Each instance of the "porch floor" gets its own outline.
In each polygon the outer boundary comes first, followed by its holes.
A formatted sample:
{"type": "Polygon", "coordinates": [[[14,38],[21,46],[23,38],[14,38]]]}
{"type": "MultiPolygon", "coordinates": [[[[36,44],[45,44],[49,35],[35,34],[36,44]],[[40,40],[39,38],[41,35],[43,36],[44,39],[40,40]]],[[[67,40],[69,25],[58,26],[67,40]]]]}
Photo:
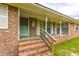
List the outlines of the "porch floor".
{"type": "Polygon", "coordinates": [[[22,36],[21,35],[20,40],[26,40],[33,39],[37,39],[41,37],[37,36],[33,37],[26,36],[22,36]]]}

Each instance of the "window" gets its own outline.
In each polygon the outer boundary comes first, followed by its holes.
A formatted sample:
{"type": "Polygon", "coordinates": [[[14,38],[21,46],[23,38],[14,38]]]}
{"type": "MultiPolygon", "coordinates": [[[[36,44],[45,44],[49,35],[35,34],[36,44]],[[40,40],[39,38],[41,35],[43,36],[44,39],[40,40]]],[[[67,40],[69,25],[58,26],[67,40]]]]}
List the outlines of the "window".
{"type": "Polygon", "coordinates": [[[20,20],[20,38],[27,38],[29,34],[28,32],[29,30],[28,25],[29,27],[28,20],[29,22],[28,18],[25,18],[21,17],[20,20]]]}
{"type": "Polygon", "coordinates": [[[53,22],[53,35],[55,35],[55,29],[56,25],[55,27],[55,22],[53,22]]]}
{"type": "Polygon", "coordinates": [[[60,24],[56,24],[57,33],[55,34],[59,35],[60,33],[60,24]]]}
{"type": "Polygon", "coordinates": [[[68,34],[68,23],[63,23],[62,26],[62,34],[68,34]]]}
{"type": "Polygon", "coordinates": [[[47,32],[50,33],[51,33],[50,29],[52,28],[50,28],[51,24],[52,23],[48,22],[47,27],[47,32]]]}
{"type": "Polygon", "coordinates": [[[8,6],[1,4],[0,5],[0,29],[8,29],[8,6]]]}
{"type": "Polygon", "coordinates": [[[40,21],[41,24],[40,25],[41,28],[45,29],[45,21],[40,21]]]}
{"type": "Polygon", "coordinates": [[[79,31],[79,25],[76,25],[76,31],[79,31]]]}

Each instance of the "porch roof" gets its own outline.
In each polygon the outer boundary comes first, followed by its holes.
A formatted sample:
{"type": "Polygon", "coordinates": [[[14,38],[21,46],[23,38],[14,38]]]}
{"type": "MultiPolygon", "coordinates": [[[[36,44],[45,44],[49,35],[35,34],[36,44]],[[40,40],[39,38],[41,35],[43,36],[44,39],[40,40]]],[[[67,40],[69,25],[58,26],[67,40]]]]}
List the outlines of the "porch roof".
{"type": "Polygon", "coordinates": [[[28,17],[28,15],[32,17],[35,17],[41,20],[45,20],[45,17],[48,16],[48,20],[51,22],[59,22],[60,20],[64,22],[69,22],[79,24],[79,21],[72,18],[68,16],[58,12],[49,8],[39,4],[35,3],[6,3],[9,5],[17,7],[27,12],[25,13],[24,11],[23,15],[27,15],[28,17]]]}

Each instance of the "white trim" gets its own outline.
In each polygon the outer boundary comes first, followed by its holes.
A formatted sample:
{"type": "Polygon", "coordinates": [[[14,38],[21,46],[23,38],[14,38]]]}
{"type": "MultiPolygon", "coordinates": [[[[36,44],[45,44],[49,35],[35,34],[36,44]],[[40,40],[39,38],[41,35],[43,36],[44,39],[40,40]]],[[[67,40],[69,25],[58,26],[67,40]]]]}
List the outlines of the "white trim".
{"type": "Polygon", "coordinates": [[[62,28],[61,23],[62,25],[61,19],[60,22],[60,37],[62,34],[62,28]]]}
{"type": "Polygon", "coordinates": [[[48,19],[46,15],[45,22],[45,29],[47,32],[47,23],[48,19]]]}
{"type": "Polygon", "coordinates": [[[9,26],[9,21],[8,23],[9,20],[8,15],[9,11],[8,10],[8,6],[6,4],[7,10],[7,24],[8,22],[7,27],[8,30],[9,26]]]}
{"type": "Polygon", "coordinates": [[[6,27],[0,27],[0,29],[8,29],[9,27],[8,28],[9,23],[8,25],[8,18],[9,20],[8,15],[8,5],[0,4],[0,5],[5,6],[7,11],[7,15],[0,15],[0,17],[7,17],[6,22],[6,24],[7,22],[6,27]]]}
{"type": "Polygon", "coordinates": [[[18,8],[18,40],[20,40],[20,8],[18,8]]]}
{"type": "Polygon", "coordinates": [[[28,17],[28,37],[30,35],[29,28],[29,21],[30,21],[28,17]]]}
{"type": "Polygon", "coordinates": [[[7,15],[3,16],[5,15],[0,15],[0,17],[7,17],[6,20],[6,24],[7,22],[6,27],[0,27],[0,29],[8,29],[9,28],[8,25],[8,5],[0,4],[0,5],[5,6],[7,11],[7,15]]]}
{"type": "MultiPolygon", "coordinates": [[[[45,22],[45,29],[47,32],[47,23],[48,19],[46,15],[45,22]]],[[[46,36],[47,38],[47,35],[46,36]]]]}

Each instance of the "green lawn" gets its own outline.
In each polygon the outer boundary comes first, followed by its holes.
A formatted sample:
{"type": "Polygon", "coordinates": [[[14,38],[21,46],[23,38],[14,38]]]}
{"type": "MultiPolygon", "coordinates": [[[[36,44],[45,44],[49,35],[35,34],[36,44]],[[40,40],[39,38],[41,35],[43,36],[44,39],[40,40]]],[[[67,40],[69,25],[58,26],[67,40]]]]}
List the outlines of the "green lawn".
{"type": "Polygon", "coordinates": [[[64,42],[60,44],[56,44],[54,48],[55,49],[54,54],[56,56],[65,56],[78,55],[79,57],[79,37],[75,38],[74,38],[70,40],[64,42]]]}

